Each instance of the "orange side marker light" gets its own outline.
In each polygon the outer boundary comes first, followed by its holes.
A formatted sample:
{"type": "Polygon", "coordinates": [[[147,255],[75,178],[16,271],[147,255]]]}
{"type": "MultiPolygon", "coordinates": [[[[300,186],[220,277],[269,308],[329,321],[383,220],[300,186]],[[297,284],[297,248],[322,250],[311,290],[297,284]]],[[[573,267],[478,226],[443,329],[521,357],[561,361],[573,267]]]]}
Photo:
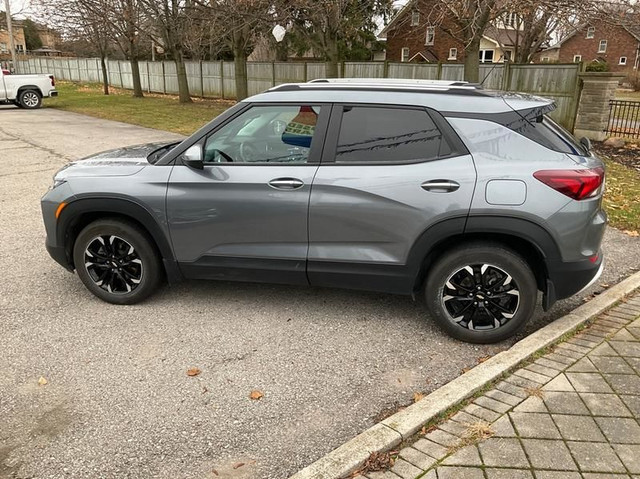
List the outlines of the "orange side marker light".
{"type": "Polygon", "coordinates": [[[55,218],[58,219],[62,211],[67,205],[67,203],[65,202],[61,202],[58,207],[55,213],[55,218]]]}

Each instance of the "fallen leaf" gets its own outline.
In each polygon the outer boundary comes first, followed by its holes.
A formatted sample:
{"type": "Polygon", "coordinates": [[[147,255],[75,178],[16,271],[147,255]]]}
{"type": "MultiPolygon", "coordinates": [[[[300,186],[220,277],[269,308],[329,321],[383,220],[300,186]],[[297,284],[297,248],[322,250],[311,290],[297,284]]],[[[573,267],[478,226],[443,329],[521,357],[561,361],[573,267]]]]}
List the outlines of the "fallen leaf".
{"type": "Polygon", "coordinates": [[[424,398],[424,394],[419,392],[414,392],[413,397],[414,402],[417,402],[424,398]]]}
{"type": "Polygon", "coordinates": [[[640,236],[640,232],[633,230],[624,230],[623,233],[626,234],[631,237],[638,237],[640,236]]]}
{"type": "Polygon", "coordinates": [[[48,384],[48,380],[42,376],[41,376],[38,381],[38,383],[40,386],[44,386],[44,385],[48,384]]]}
{"type": "Polygon", "coordinates": [[[215,469],[213,469],[212,472],[215,476],[219,476],[219,474],[217,470],[215,469]]]}
{"type": "Polygon", "coordinates": [[[186,374],[191,377],[199,375],[201,372],[201,370],[199,368],[195,367],[188,369],[186,374]]]}
{"type": "Polygon", "coordinates": [[[245,463],[241,462],[237,462],[239,463],[236,463],[232,466],[234,470],[239,468],[245,465],[245,463]]]}
{"type": "Polygon", "coordinates": [[[478,363],[480,364],[490,359],[493,356],[484,356],[477,359],[478,363]]]}
{"type": "Polygon", "coordinates": [[[462,368],[461,373],[463,374],[471,370],[473,368],[469,367],[464,367],[466,368],[462,368]]]}
{"type": "Polygon", "coordinates": [[[264,396],[262,392],[258,390],[254,390],[250,392],[249,398],[253,400],[258,400],[262,398],[264,396]]]}

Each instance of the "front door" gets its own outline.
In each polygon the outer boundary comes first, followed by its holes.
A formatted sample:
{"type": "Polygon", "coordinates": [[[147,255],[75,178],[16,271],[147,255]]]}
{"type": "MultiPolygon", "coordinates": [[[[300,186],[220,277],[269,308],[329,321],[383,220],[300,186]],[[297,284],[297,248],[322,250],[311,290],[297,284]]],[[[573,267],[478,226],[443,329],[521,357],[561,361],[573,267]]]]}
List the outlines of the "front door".
{"type": "Polygon", "coordinates": [[[287,104],[253,104],[202,140],[205,167],[201,171],[179,163],[174,167],[169,181],[167,199],[168,222],[176,258],[185,276],[191,278],[222,279],[306,284],[306,261],[308,249],[308,206],[312,182],[317,171],[330,107],[317,105],[287,104]]]}

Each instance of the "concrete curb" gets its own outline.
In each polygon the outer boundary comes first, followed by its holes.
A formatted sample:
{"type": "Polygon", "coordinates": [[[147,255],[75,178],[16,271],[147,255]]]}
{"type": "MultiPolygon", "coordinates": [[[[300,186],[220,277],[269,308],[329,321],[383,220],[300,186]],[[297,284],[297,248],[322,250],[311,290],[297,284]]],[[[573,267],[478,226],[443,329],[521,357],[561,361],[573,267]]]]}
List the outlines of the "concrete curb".
{"type": "Polygon", "coordinates": [[[466,399],[505,373],[515,368],[537,352],[555,343],[564,336],[606,311],[626,296],[640,287],[640,272],[637,272],[566,315],[532,334],[515,344],[508,350],[501,352],[433,392],[419,401],[370,428],[295,474],[289,479],[339,479],[351,473],[363,464],[372,452],[380,452],[389,450],[404,440],[410,438],[426,424],[445,411],[466,399]]]}

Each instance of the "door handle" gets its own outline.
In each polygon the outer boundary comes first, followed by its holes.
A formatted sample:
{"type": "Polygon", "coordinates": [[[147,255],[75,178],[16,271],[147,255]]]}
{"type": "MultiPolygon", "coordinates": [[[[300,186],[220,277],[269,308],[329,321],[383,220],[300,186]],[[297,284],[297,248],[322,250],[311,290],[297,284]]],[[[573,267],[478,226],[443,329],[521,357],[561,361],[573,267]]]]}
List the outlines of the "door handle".
{"type": "Polygon", "coordinates": [[[432,180],[424,182],[421,186],[424,190],[429,191],[442,193],[445,192],[452,192],[458,190],[461,184],[451,180],[443,180],[439,179],[437,180],[432,180]]]}
{"type": "Polygon", "coordinates": [[[298,189],[304,186],[304,182],[298,179],[294,178],[278,178],[271,180],[268,184],[269,186],[276,189],[287,190],[293,190],[298,189]]]}

